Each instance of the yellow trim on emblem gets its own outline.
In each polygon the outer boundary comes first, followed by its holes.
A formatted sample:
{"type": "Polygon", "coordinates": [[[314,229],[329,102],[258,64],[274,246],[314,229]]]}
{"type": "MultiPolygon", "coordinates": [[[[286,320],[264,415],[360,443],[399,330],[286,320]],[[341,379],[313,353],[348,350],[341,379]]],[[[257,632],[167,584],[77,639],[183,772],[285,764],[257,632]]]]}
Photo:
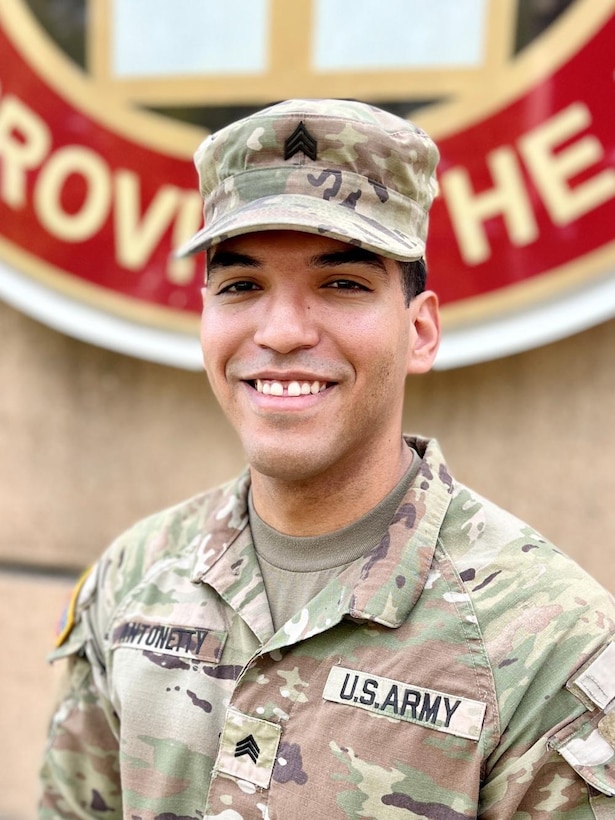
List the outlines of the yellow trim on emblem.
{"type": "Polygon", "coordinates": [[[75,617],[78,598],[83,587],[92,570],[91,566],[83,572],[72,591],[70,598],[62,618],[62,628],[56,639],[55,648],[59,648],[67,639],[75,624],[75,617]]]}

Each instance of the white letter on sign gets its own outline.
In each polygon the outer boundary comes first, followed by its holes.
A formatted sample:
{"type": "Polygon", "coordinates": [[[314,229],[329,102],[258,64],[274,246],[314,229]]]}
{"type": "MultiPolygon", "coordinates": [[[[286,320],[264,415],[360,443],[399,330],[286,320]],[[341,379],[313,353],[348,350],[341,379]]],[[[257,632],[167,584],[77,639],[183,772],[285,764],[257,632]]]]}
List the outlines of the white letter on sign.
{"type": "Polygon", "coordinates": [[[0,161],[2,161],[2,174],[0,174],[0,196],[9,206],[15,209],[23,207],[26,203],[26,172],[39,166],[49,151],[51,144],[51,132],[45,122],[14,96],[5,96],[0,103],[0,161]]]}
{"type": "Polygon", "coordinates": [[[141,219],[141,202],[140,179],[136,173],[126,170],[120,170],[116,178],[115,215],[114,213],[117,259],[119,264],[131,270],[138,270],[143,266],[174,219],[181,197],[181,190],[171,184],[159,188],[141,219]]]}
{"type": "Polygon", "coordinates": [[[519,163],[512,148],[503,146],[487,155],[487,161],[494,184],[492,188],[478,194],[474,192],[467,170],[460,167],[451,169],[442,175],[441,183],[462,256],[468,264],[479,264],[490,257],[490,249],[484,230],[483,221],[502,215],[512,243],[519,246],[528,244],[537,238],[538,230],[532,208],[525,187],[519,163]]]}
{"type": "MultiPolygon", "coordinates": [[[[178,247],[182,244],[200,228],[203,220],[202,213],[202,201],[199,191],[188,191],[183,193],[182,202],[174,227],[173,236],[173,246],[178,247]]],[[[167,273],[169,280],[177,284],[185,284],[191,281],[194,277],[197,258],[193,257],[186,258],[171,258],[167,273]]]]}
{"type": "Polygon", "coordinates": [[[593,210],[615,195],[615,170],[605,169],[571,188],[569,182],[573,176],[580,173],[601,160],[604,155],[602,145],[595,137],[587,135],[555,153],[555,148],[591,125],[591,115],[586,105],[576,102],[521,138],[519,142],[519,148],[553,222],[558,225],[564,225],[593,210]]]}
{"type": "Polygon", "coordinates": [[[111,201],[111,187],[110,170],[102,158],[89,149],[79,146],[67,146],[55,152],[44,167],[37,182],[34,198],[37,215],[43,225],[55,236],[67,242],[77,242],[86,240],[92,236],[100,229],[108,215],[111,201]],[[68,213],[62,208],[61,197],[62,189],[69,177],[74,174],[82,176],[86,184],[86,196],[79,210],[74,213],[68,213]]]}

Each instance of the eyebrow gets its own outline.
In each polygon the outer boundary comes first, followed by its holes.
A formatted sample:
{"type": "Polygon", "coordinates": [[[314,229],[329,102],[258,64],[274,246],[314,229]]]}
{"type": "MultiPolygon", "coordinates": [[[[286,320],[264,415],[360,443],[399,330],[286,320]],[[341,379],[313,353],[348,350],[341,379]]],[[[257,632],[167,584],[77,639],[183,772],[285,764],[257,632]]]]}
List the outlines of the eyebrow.
{"type": "MultiPolygon", "coordinates": [[[[348,246],[350,247],[315,255],[309,259],[310,266],[318,268],[336,267],[345,265],[360,264],[371,266],[386,275],[387,270],[382,258],[375,253],[358,246],[348,246]]],[[[263,262],[256,257],[230,250],[217,250],[209,261],[207,267],[208,277],[217,270],[232,267],[236,267],[253,269],[259,268],[263,262]]]]}
{"type": "Polygon", "coordinates": [[[386,267],[381,257],[370,251],[357,246],[353,246],[348,248],[320,254],[311,258],[310,263],[316,267],[322,267],[339,266],[347,264],[366,264],[386,273],[386,267]]]}
{"type": "Polygon", "coordinates": [[[234,266],[249,268],[255,268],[260,266],[260,262],[255,258],[248,255],[232,251],[224,250],[218,250],[215,254],[208,262],[207,267],[209,273],[219,268],[224,268],[234,266]]]}

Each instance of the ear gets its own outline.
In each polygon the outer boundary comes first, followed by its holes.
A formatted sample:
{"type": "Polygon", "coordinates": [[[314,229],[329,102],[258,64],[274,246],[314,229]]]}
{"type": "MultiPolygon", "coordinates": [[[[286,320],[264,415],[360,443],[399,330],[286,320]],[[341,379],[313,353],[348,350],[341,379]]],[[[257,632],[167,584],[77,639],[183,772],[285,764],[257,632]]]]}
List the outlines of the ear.
{"type": "Polygon", "coordinates": [[[203,308],[201,312],[200,327],[201,331],[200,335],[201,343],[202,357],[203,365],[206,372],[207,369],[206,363],[205,348],[203,338],[203,329],[205,318],[204,310],[207,298],[208,292],[207,283],[201,288],[202,304],[203,308]]]}
{"type": "Polygon", "coordinates": [[[438,297],[433,291],[425,291],[415,296],[409,306],[411,326],[407,365],[407,374],[418,374],[428,372],[432,367],[439,347],[441,331],[438,297]]]}

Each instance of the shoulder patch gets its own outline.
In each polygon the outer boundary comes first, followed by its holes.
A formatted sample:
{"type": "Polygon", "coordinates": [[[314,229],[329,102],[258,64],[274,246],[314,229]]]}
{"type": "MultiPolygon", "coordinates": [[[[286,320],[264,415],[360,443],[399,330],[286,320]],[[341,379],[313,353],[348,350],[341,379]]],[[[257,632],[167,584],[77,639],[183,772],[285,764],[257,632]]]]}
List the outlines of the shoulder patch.
{"type": "Polygon", "coordinates": [[[92,571],[93,567],[89,567],[80,577],[72,591],[69,599],[58,622],[56,630],[56,640],[54,645],[56,649],[64,644],[71,632],[75,624],[75,620],[77,604],[81,591],[85,583],[92,571]]]}

